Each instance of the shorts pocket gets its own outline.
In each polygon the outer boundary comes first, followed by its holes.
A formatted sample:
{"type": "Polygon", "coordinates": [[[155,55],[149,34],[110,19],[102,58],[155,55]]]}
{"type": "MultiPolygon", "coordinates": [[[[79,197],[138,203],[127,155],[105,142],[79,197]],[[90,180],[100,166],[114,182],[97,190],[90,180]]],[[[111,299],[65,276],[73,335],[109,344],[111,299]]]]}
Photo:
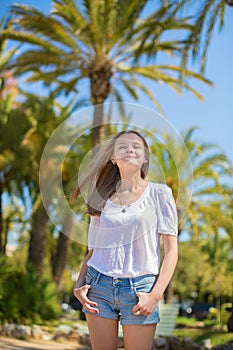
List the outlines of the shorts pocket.
{"type": "Polygon", "coordinates": [[[88,285],[92,285],[95,281],[96,277],[92,275],[92,274],[88,269],[85,279],[85,283],[88,285]]]}
{"type": "Polygon", "coordinates": [[[142,280],[137,282],[135,286],[136,293],[137,292],[139,292],[150,293],[154,286],[156,281],[156,277],[154,276],[152,277],[142,278],[142,280]]]}
{"type": "Polygon", "coordinates": [[[92,283],[92,277],[90,276],[86,276],[85,281],[85,282],[87,285],[91,285],[92,283]]]}

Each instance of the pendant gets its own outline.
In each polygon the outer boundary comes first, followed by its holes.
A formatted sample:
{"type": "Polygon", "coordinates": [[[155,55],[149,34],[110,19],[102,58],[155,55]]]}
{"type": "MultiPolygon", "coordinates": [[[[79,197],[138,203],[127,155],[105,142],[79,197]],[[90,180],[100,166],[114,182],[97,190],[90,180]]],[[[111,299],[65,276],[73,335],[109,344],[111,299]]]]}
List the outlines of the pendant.
{"type": "Polygon", "coordinates": [[[126,211],[126,208],[124,208],[120,211],[123,213],[127,212],[126,211]]]}

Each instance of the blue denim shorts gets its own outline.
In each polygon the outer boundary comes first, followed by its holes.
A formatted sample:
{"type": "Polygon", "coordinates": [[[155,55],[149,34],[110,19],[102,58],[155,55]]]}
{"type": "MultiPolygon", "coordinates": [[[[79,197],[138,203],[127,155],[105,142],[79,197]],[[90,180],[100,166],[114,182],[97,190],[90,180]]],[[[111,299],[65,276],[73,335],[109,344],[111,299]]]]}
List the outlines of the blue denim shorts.
{"type": "MultiPolygon", "coordinates": [[[[103,274],[90,266],[88,269],[86,277],[86,284],[91,286],[88,292],[88,298],[98,304],[97,309],[98,307],[99,313],[97,314],[90,314],[97,316],[115,320],[120,320],[121,325],[148,324],[154,324],[159,323],[159,310],[157,306],[151,315],[145,316],[141,314],[138,316],[134,315],[132,309],[138,302],[137,292],[142,292],[149,293],[152,289],[156,281],[157,276],[149,274],[132,278],[114,278],[103,274]]],[[[82,312],[89,313],[84,307],[82,312]]]]}

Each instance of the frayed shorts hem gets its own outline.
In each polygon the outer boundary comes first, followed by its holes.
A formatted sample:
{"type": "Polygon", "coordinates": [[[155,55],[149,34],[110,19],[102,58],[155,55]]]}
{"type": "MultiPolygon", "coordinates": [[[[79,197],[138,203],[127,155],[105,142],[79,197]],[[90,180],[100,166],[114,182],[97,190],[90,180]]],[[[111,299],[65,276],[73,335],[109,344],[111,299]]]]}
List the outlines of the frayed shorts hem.
{"type": "Polygon", "coordinates": [[[152,320],[147,320],[148,316],[135,316],[132,318],[127,318],[127,320],[122,320],[120,316],[119,317],[115,317],[111,314],[105,314],[103,315],[99,313],[92,313],[83,308],[83,310],[82,310],[85,314],[92,315],[98,317],[114,320],[112,321],[120,321],[120,323],[122,326],[133,325],[141,325],[158,324],[160,321],[159,317],[155,318],[152,320]]]}

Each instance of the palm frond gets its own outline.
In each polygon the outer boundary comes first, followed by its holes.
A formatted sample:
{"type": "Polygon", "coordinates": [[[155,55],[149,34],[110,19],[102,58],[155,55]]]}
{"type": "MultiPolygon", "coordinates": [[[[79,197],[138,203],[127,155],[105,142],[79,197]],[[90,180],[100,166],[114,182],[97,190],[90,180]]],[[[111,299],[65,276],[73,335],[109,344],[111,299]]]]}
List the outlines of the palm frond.
{"type": "Polygon", "coordinates": [[[132,97],[136,100],[138,100],[138,96],[135,90],[135,88],[134,88],[129,80],[122,78],[120,78],[120,82],[121,81],[125,88],[132,97]]]}
{"type": "MultiPolygon", "coordinates": [[[[216,7],[214,10],[212,15],[207,25],[207,33],[204,43],[204,49],[202,54],[201,71],[204,71],[204,68],[206,64],[207,53],[213,34],[214,28],[216,23],[216,19],[220,14],[224,12],[222,10],[224,6],[223,2],[220,2],[216,7]]],[[[222,23],[221,26],[224,24],[222,15],[220,16],[222,17],[220,23],[222,23]]]]}
{"type": "Polygon", "coordinates": [[[16,54],[19,49],[19,46],[15,46],[17,47],[8,50],[1,53],[0,60],[0,72],[6,68],[7,64],[9,64],[10,61],[12,57],[16,54]]]}
{"type": "MultiPolygon", "coordinates": [[[[201,72],[204,72],[206,61],[207,52],[213,33],[214,29],[217,24],[219,19],[220,29],[223,27],[224,23],[225,5],[226,7],[225,1],[221,0],[206,0],[201,2],[197,8],[200,10],[193,14],[193,24],[194,24],[192,32],[188,36],[183,54],[182,61],[182,67],[185,68],[187,64],[188,56],[190,51],[194,60],[200,57],[201,59],[201,72]]],[[[187,4],[191,2],[191,0],[182,0],[180,3],[182,10],[184,10],[187,4]]]]}
{"type": "Polygon", "coordinates": [[[57,16],[59,18],[63,19],[65,22],[70,24],[70,27],[73,33],[76,33],[77,35],[86,28],[87,24],[86,20],[80,12],[78,7],[75,1],[71,0],[53,0],[53,5],[52,14],[57,16]]]}
{"type": "Polygon", "coordinates": [[[158,101],[147,87],[138,80],[137,79],[133,79],[132,82],[133,86],[137,87],[140,90],[149,98],[161,114],[164,116],[165,114],[161,106],[158,101]]]}
{"type": "Polygon", "coordinates": [[[59,46],[62,44],[69,48],[73,48],[77,46],[77,42],[75,41],[73,36],[68,27],[66,26],[55,18],[50,15],[46,15],[36,9],[29,7],[25,5],[15,5],[11,7],[11,12],[13,16],[17,14],[17,20],[15,20],[15,24],[20,23],[20,25],[26,32],[31,33],[31,32],[40,34],[44,39],[50,40],[59,44],[59,46]]]}
{"type": "Polygon", "coordinates": [[[185,39],[163,40],[163,35],[178,29],[190,32],[192,28],[188,17],[177,17],[180,4],[169,3],[165,6],[156,6],[156,10],[147,16],[142,15],[148,0],[99,0],[94,2],[90,0],[77,1],[73,0],[54,0],[52,12],[48,16],[33,8],[23,5],[14,5],[11,9],[12,18],[11,27],[2,31],[0,39],[8,38],[28,44],[33,44],[33,48],[23,47],[19,55],[13,62],[11,66],[15,71],[15,75],[31,72],[28,81],[33,82],[37,79],[44,81],[47,86],[54,83],[55,87],[54,93],[61,91],[68,93],[77,87],[79,80],[85,78],[99,80],[98,84],[92,84],[92,93],[100,91],[101,79],[105,81],[105,95],[100,97],[105,99],[114,87],[111,87],[115,79],[111,79],[116,71],[116,78],[122,81],[124,87],[134,99],[138,98],[139,89],[150,98],[159,110],[162,110],[154,95],[140,79],[145,77],[156,83],[163,83],[167,85],[180,95],[185,88],[199,98],[203,97],[190,85],[191,78],[210,85],[210,81],[201,75],[189,70],[184,71],[185,80],[178,79],[182,71],[180,67],[172,65],[159,65],[149,64],[145,67],[145,57],[154,57],[159,53],[180,56],[186,43],[185,39]],[[104,78],[109,75],[109,82],[104,78]]]}
{"type": "Polygon", "coordinates": [[[62,50],[48,42],[47,41],[40,38],[39,37],[29,33],[17,32],[13,30],[3,30],[0,34],[0,40],[5,39],[9,39],[17,41],[24,43],[27,43],[41,47],[48,50],[49,52],[53,52],[57,54],[62,54],[63,52],[62,50]]]}
{"type": "MultiPolygon", "coordinates": [[[[201,94],[187,83],[167,73],[162,71],[172,71],[179,72],[182,68],[175,66],[152,65],[144,66],[139,66],[129,67],[125,65],[119,64],[118,63],[118,67],[120,71],[127,72],[130,74],[135,74],[150,79],[159,83],[165,83],[173,89],[177,93],[181,93],[183,87],[192,93],[198,98],[202,100],[203,98],[201,94]]],[[[186,69],[187,76],[196,78],[197,79],[210,84],[209,80],[204,78],[200,74],[187,70],[186,69]]]]}
{"type": "Polygon", "coordinates": [[[213,84],[209,79],[205,78],[202,74],[186,69],[183,70],[183,68],[179,66],[169,65],[159,65],[158,67],[163,70],[170,70],[175,71],[179,73],[180,73],[182,69],[183,71],[184,76],[189,77],[191,77],[203,82],[208,85],[213,85],[213,84]]]}

